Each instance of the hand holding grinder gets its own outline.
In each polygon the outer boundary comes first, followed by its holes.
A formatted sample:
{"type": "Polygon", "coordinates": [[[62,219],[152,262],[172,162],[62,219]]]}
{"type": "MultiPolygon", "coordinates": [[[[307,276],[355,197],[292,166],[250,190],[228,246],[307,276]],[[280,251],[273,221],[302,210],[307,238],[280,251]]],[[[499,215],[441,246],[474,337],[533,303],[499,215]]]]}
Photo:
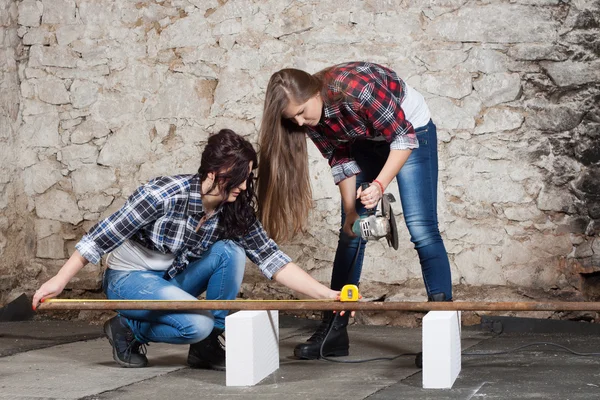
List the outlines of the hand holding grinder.
{"type": "MultiPolygon", "coordinates": [[[[394,196],[389,193],[384,193],[377,207],[371,209],[367,209],[365,213],[359,219],[354,222],[352,229],[355,234],[365,240],[369,241],[378,240],[385,237],[387,239],[388,245],[392,247],[396,250],[398,249],[398,240],[397,227],[392,208],[390,203],[395,202],[394,196]]],[[[361,186],[363,191],[369,187],[369,183],[364,182],[361,186]]]]}

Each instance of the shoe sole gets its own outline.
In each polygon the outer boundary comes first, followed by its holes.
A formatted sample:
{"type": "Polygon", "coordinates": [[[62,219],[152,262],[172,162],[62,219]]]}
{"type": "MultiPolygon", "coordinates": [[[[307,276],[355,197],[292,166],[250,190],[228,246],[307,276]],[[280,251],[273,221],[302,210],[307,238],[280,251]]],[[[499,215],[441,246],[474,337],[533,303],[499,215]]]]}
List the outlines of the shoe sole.
{"type": "Polygon", "coordinates": [[[207,361],[203,359],[201,359],[192,355],[188,355],[187,363],[191,368],[200,369],[209,369],[219,371],[225,371],[227,367],[216,366],[218,365],[211,364],[207,361]]]}
{"type": "Polygon", "coordinates": [[[120,360],[118,356],[116,347],[113,343],[112,336],[112,331],[110,325],[110,319],[104,323],[104,332],[108,339],[113,351],[113,357],[114,361],[121,366],[125,368],[141,368],[147,366],[147,362],[143,364],[138,365],[124,362],[125,361],[120,360]]]}
{"type": "MultiPolygon", "coordinates": [[[[294,349],[294,355],[300,359],[313,360],[321,358],[320,353],[318,352],[311,352],[299,349],[294,349]]],[[[340,357],[349,355],[349,348],[339,348],[337,349],[333,349],[323,353],[324,357],[340,357]]]]}

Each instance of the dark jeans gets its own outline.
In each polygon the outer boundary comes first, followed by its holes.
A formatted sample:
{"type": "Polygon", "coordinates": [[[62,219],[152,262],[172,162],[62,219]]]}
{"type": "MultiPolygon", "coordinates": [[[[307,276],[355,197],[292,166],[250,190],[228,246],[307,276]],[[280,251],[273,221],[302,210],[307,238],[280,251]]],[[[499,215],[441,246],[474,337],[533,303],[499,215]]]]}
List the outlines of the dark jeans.
{"type": "MultiPolygon", "coordinates": [[[[416,130],[420,148],[414,150],[396,177],[398,183],[404,218],[419,257],[425,285],[428,296],[444,292],[448,301],[452,298],[452,289],[450,267],[446,250],[438,228],[437,207],[438,158],[437,147],[437,137],[435,124],[430,120],[427,125],[416,130]]],[[[340,230],[340,235],[334,263],[331,284],[331,289],[338,290],[346,283],[359,284],[366,242],[357,238],[351,239],[340,230]],[[353,260],[360,242],[360,248],[355,267],[351,270],[353,260]]],[[[356,141],[352,149],[352,155],[363,171],[357,177],[357,188],[364,182],[372,182],[384,166],[390,151],[388,142],[366,141],[356,141]]],[[[356,205],[359,216],[365,213],[365,207],[357,200],[356,205]]],[[[342,207],[342,227],[346,218],[342,207]]]]}

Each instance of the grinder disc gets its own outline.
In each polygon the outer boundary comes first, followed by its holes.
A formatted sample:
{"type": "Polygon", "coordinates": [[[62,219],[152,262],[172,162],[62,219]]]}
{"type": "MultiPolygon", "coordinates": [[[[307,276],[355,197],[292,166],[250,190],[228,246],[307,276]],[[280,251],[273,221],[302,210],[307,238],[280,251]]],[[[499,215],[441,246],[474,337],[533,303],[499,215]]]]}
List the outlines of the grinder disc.
{"type": "Polygon", "coordinates": [[[397,229],[396,221],[391,207],[390,202],[395,202],[395,199],[393,195],[387,192],[382,198],[382,216],[388,220],[390,229],[386,237],[389,246],[393,247],[396,251],[398,249],[399,245],[397,229]]]}

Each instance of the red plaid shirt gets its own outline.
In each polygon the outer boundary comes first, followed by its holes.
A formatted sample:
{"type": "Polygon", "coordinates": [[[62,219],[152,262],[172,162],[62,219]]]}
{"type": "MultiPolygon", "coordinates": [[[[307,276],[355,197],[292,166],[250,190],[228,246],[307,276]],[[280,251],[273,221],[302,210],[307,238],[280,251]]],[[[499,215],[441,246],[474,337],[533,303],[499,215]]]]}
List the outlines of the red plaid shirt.
{"type": "Polygon", "coordinates": [[[342,94],[344,99],[334,104],[325,104],[321,120],[317,126],[307,128],[307,133],[320,151],[329,161],[336,184],[347,178],[358,174],[361,170],[350,154],[350,147],[355,140],[375,139],[388,141],[391,149],[414,149],[419,147],[413,126],[406,120],[401,104],[405,94],[405,84],[392,70],[376,64],[361,62],[352,62],[337,65],[327,72],[328,93],[332,99],[342,94]]]}

